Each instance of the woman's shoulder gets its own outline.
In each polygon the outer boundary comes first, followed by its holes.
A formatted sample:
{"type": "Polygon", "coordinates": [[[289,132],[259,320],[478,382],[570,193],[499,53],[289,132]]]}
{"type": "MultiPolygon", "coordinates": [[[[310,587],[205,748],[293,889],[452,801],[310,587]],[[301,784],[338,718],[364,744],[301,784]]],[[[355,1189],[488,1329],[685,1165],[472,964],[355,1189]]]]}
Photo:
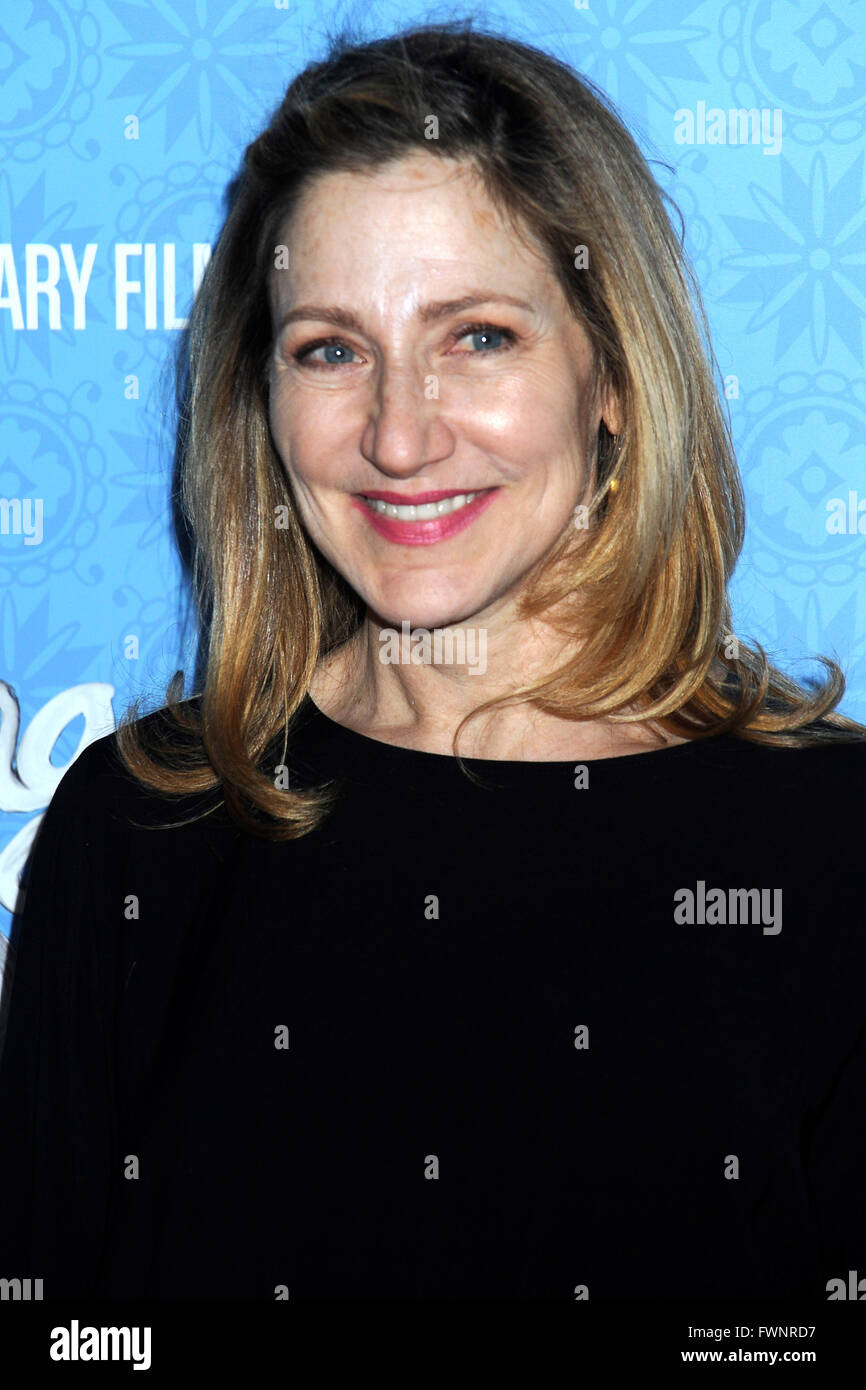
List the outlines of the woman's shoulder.
{"type": "Polygon", "coordinates": [[[784,776],[858,776],[866,770],[866,734],[861,736],[832,727],[811,728],[804,736],[807,741],[795,744],[782,741],[786,736],[782,736],[779,742],[763,743],[741,735],[727,738],[726,744],[740,752],[749,750],[753,758],[769,768],[774,767],[784,776]]]}
{"type": "Polygon", "coordinates": [[[819,737],[816,741],[797,747],[782,745],[770,746],[740,737],[727,737],[719,741],[719,755],[707,760],[711,775],[707,792],[724,807],[725,812],[753,830],[758,837],[774,837],[817,854],[822,846],[844,856],[862,840],[864,803],[866,788],[866,738],[819,737]]]}
{"type": "MultiPolygon", "coordinates": [[[[132,727],[151,744],[158,742],[161,737],[168,737],[178,726],[172,712],[175,707],[194,716],[200,711],[202,696],[198,694],[179,702],[177,706],[164,705],[133,719],[122,721],[128,727],[132,727]]],[[[88,742],[70,765],[70,769],[84,760],[94,775],[110,775],[117,770],[122,761],[119,747],[120,725],[88,742]]]]}
{"type": "Polygon", "coordinates": [[[782,741],[767,743],[739,735],[724,735],[707,741],[711,746],[715,743],[720,753],[720,761],[738,767],[744,776],[749,775],[785,786],[798,784],[857,787],[863,785],[862,779],[866,776],[866,736],[844,735],[838,730],[809,731],[806,742],[795,744],[782,741]]]}
{"type": "MultiPolygon", "coordinates": [[[[121,750],[120,729],[116,727],[86,744],[67,766],[53,794],[52,802],[74,805],[78,814],[105,813],[126,817],[134,810],[140,812],[163,799],[160,794],[137,779],[126,764],[121,750]]],[[[149,748],[170,747],[172,736],[178,727],[168,706],[163,706],[130,722],[149,748]]],[[[202,696],[197,695],[181,702],[181,706],[191,712],[198,711],[202,696]]],[[[177,805],[177,797],[171,797],[171,805],[177,805]]]]}

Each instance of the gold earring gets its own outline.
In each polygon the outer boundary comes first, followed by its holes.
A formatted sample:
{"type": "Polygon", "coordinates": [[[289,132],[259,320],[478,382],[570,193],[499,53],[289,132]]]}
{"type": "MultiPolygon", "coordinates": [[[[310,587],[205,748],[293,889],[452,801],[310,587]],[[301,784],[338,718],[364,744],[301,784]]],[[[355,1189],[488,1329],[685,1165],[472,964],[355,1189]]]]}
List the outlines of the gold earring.
{"type": "MultiPolygon", "coordinates": [[[[619,487],[619,480],[615,478],[611,478],[608,484],[608,491],[615,494],[619,487]]],[[[614,446],[618,443],[619,435],[611,435],[614,446]]]]}

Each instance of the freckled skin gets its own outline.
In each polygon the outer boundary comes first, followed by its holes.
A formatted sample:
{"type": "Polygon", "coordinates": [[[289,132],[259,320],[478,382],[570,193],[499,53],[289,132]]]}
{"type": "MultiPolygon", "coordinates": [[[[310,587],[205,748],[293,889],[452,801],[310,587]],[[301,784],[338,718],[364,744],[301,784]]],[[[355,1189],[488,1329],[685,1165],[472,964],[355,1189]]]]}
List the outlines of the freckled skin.
{"type": "MultiPolygon", "coordinates": [[[[273,273],[275,320],[297,304],[338,305],[355,311],[365,331],[351,333],[321,319],[292,323],[276,342],[271,369],[272,430],[306,525],[315,542],[385,623],[398,626],[403,619],[428,627],[463,621],[490,626],[507,618],[520,582],[560,536],[591,481],[594,443],[602,411],[591,369],[590,346],[544,256],[525,247],[491,204],[472,169],[422,153],[368,174],[327,174],[311,186],[280,238],[289,245],[289,269],[273,273]],[[474,491],[496,486],[501,489],[493,504],[467,530],[431,546],[398,546],[377,534],[349,499],[366,488],[402,492],[458,488],[474,491]],[[425,302],[456,299],[480,287],[527,301],[531,310],[490,302],[434,323],[421,323],[417,311],[425,302]],[[303,345],[330,335],[351,349],[340,366],[324,370],[292,360],[303,345]],[[492,353],[470,336],[455,341],[455,331],[468,322],[487,322],[518,334],[514,347],[492,353]],[[439,397],[428,398],[431,378],[439,397]]],[[[615,404],[608,401],[605,418],[616,429],[615,404]]]]}

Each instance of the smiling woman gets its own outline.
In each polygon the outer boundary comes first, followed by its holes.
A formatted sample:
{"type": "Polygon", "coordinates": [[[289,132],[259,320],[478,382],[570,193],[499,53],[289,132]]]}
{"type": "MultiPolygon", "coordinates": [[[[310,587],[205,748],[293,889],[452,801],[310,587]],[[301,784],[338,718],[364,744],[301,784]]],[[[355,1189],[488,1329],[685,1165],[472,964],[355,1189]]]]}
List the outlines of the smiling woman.
{"type": "MultiPolygon", "coordinates": [[[[589,502],[594,484],[595,444],[602,423],[616,434],[619,405],[600,383],[589,336],[575,317],[549,259],[499,213],[470,164],[421,151],[369,172],[334,172],[315,179],[279,230],[289,264],[271,275],[271,298],[277,331],[269,381],[269,425],[306,533],[367,606],[366,624],[312,683],[319,706],[360,732],[386,724],[407,745],[449,753],[452,727],[462,711],[459,682],[413,680],[394,669],[390,684],[370,660],[374,630],[396,619],[431,629],[457,621],[485,628],[497,654],[486,681],[491,695],[507,684],[518,630],[526,669],[554,667],[560,639],[552,626],[529,632],[516,607],[523,581],[569,528],[577,546],[574,509],[589,502]],[[362,666],[353,677],[346,664],[353,658],[362,666]]],[[[554,757],[613,748],[612,732],[550,718],[528,726],[524,713],[512,722],[501,715],[483,749],[494,756],[554,757]]]]}
{"type": "Polygon", "coordinates": [[[857,810],[866,768],[866,730],[837,711],[845,681],[829,659],[825,686],[800,687],[734,632],[726,590],[743,542],[743,500],[696,287],[647,164],[603,94],[551,56],[509,40],[458,25],[422,28],[360,46],[344,41],[293,81],[270,125],[251,146],[193,314],[181,481],[202,633],[200,693],[185,700],[179,672],[162,708],[91,744],[65,775],[41,827],[28,888],[0,1084],[3,1127],[20,1134],[5,1180],[21,1194],[8,1217],[7,1262],[44,1277],[46,1296],[89,1293],[172,1298],[629,1298],[640,1270],[654,1297],[823,1297],[849,1269],[866,1268],[866,1014],[857,810]]]}

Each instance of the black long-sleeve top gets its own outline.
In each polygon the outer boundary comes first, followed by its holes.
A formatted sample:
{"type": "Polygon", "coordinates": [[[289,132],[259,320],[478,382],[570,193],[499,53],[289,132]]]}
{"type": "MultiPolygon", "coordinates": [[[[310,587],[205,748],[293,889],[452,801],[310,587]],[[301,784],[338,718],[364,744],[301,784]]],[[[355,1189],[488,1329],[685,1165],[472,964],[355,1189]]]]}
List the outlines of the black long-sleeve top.
{"type": "Polygon", "coordinates": [[[0,1075],[1,1275],[43,1279],[44,1295],[258,1298],[574,1298],[828,1296],[828,1281],[866,1275],[866,881],[863,834],[866,744],[769,750],[726,735],[589,763],[467,760],[484,785],[472,783],[452,757],[391,746],[339,726],[306,700],[288,754],[290,787],[337,778],[342,800],[320,828],[295,842],[271,843],[241,832],[223,810],[177,829],[153,828],[210,804],[202,796],[171,802],[141,788],[121,767],[113,734],[88,746],[64,775],[38,833],[13,942],[17,949],[0,1075]]]}

